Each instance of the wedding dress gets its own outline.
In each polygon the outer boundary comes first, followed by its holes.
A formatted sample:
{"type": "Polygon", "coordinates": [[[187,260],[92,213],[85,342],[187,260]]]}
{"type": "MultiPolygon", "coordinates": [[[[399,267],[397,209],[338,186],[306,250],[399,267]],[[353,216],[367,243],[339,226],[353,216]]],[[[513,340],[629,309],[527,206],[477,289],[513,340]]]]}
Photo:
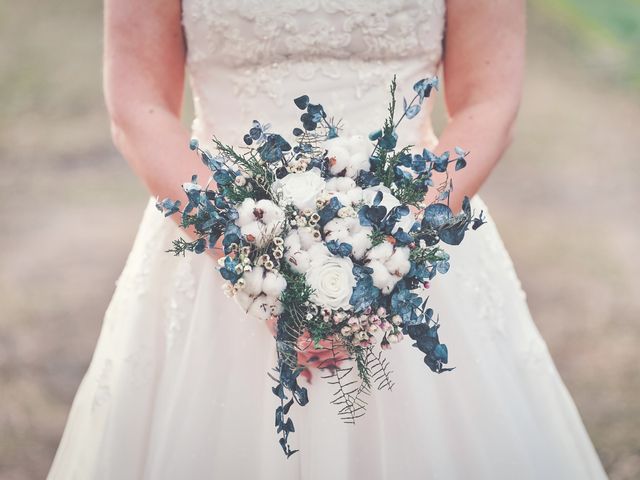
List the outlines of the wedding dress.
{"type": "MultiPolygon", "coordinates": [[[[423,364],[421,354],[408,340],[384,352],[393,368],[394,391],[376,391],[368,398],[368,412],[353,425],[341,423],[332,400],[333,387],[314,369],[307,406],[291,408],[297,431],[290,436],[291,446],[301,450],[287,460],[278,444],[274,424],[275,398],[267,372],[276,364],[274,340],[264,324],[246,317],[233,301],[224,296],[214,262],[206,254],[175,257],[165,252],[182,232],[158,212],[150,198],[133,247],[107,311],[93,358],[75,398],[64,434],[48,477],[52,480],[205,479],[405,479],[600,479],[606,476],[577,411],[530,316],[518,278],[490,215],[488,224],[469,234],[461,246],[451,247],[452,271],[435,279],[430,290],[431,306],[441,315],[441,339],[448,344],[453,371],[436,376],[423,364]]],[[[183,0],[183,21],[188,47],[188,69],[195,102],[193,133],[204,145],[213,133],[228,143],[240,144],[253,119],[271,123],[271,131],[288,135],[300,114],[291,99],[306,93],[348,129],[366,134],[379,127],[385,117],[390,79],[397,73],[400,96],[410,97],[413,81],[436,73],[441,57],[445,7],[444,0],[255,0],[249,1],[183,0]]],[[[433,147],[436,141],[426,112],[399,128],[401,143],[433,147]]],[[[487,206],[475,195],[471,206],[488,214],[487,206]]]]}

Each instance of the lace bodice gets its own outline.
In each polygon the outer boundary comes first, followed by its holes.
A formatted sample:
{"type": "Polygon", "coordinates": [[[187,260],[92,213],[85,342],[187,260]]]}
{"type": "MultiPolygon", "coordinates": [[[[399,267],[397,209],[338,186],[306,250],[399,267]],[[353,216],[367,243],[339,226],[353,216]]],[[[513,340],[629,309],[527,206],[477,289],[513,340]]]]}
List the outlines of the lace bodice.
{"type": "MultiPolygon", "coordinates": [[[[212,133],[230,143],[238,143],[254,118],[272,124],[272,131],[288,134],[296,122],[298,113],[291,99],[307,93],[313,102],[322,103],[329,115],[342,119],[344,127],[366,133],[379,127],[385,116],[388,86],[394,74],[398,77],[399,93],[410,97],[412,83],[422,77],[435,74],[441,58],[444,23],[444,0],[381,0],[374,3],[367,0],[245,0],[224,2],[220,0],[183,0],[183,19],[188,49],[187,60],[195,106],[194,135],[206,140],[212,133]]],[[[435,142],[428,115],[423,115],[411,123],[407,123],[400,132],[404,143],[431,145],[435,142]]]]}

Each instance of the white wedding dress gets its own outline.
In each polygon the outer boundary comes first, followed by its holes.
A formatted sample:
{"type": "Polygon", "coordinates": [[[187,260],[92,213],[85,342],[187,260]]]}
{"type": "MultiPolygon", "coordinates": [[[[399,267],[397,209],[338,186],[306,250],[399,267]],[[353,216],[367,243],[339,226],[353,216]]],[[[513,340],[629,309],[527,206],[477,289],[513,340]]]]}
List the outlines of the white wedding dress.
{"type": "MultiPolygon", "coordinates": [[[[208,255],[173,256],[165,252],[181,231],[158,212],[150,198],[134,245],[106,314],[93,359],[75,397],[64,434],[48,477],[52,480],[209,479],[355,479],[542,479],[602,479],[606,476],[575,407],[530,316],[519,281],[493,221],[469,234],[461,246],[448,248],[452,256],[451,272],[433,280],[430,303],[441,316],[441,339],[448,345],[454,371],[436,376],[422,362],[422,354],[407,340],[385,353],[393,368],[394,391],[374,391],[365,416],[354,425],[342,424],[331,401],[333,389],[316,369],[309,390],[310,404],[290,410],[296,426],[289,443],[300,451],[287,460],[278,444],[274,424],[276,401],[267,372],[276,364],[274,341],[265,325],[244,316],[239,307],[222,294],[222,280],[208,255]]],[[[345,128],[366,133],[380,126],[385,116],[390,79],[397,73],[400,94],[409,97],[414,80],[436,73],[441,55],[445,8],[444,0],[183,0],[183,20],[188,46],[188,68],[195,99],[194,135],[204,143],[213,133],[228,143],[240,144],[253,119],[271,123],[273,131],[289,135],[300,113],[291,100],[304,93],[338,119],[343,117],[345,128]]],[[[435,146],[427,111],[399,128],[400,143],[435,146]]],[[[487,213],[485,203],[476,195],[471,204],[487,213]]]]}

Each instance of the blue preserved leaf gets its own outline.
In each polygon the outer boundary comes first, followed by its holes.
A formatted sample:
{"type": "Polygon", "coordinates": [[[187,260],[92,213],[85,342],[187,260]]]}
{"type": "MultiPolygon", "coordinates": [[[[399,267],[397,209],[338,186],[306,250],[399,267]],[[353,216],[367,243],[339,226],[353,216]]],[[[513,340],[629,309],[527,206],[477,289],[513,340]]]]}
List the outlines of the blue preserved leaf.
{"type": "Polygon", "coordinates": [[[422,222],[423,226],[437,230],[449,220],[453,216],[451,209],[447,205],[439,203],[429,205],[426,209],[425,209],[422,222]]]}
{"type": "Polygon", "coordinates": [[[364,273],[361,271],[349,301],[353,307],[355,312],[361,312],[373,304],[381,296],[381,290],[374,286],[372,278],[369,274],[364,273]]]}
{"type": "Polygon", "coordinates": [[[337,197],[332,197],[328,203],[318,213],[320,217],[318,224],[323,227],[330,221],[335,218],[338,212],[343,206],[337,197]]]}
{"type": "Polygon", "coordinates": [[[407,119],[411,119],[413,118],[420,112],[421,108],[419,104],[417,104],[411,106],[405,110],[405,115],[407,119]]]}
{"type": "Polygon", "coordinates": [[[260,156],[265,162],[270,163],[281,161],[283,157],[283,153],[291,150],[291,146],[280,134],[268,134],[263,144],[257,149],[260,156]]]}
{"type": "Polygon", "coordinates": [[[455,170],[457,171],[465,167],[467,164],[466,160],[462,157],[459,157],[456,161],[455,166],[455,170]]]}
{"type": "Polygon", "coordinates": [[[326,241],[326,246],[329,251],[334,255],[343,257],[347,257],[351,254],[352,250],[352,245],[343,242],[339,242],[336,240],[332,240],[327,242],[326,241]]]}
{"type": "Polygon", "coordinates": [[[309,96],[307,95],[303,95],[294,99],[294,102],[297,107],[302,110],[305,110],[309,104],[309,96]]]}
{"type": "Polygon", "coordinates": [[[434,170],[441,173],[445,172],[447,169],[449,161],[449,152],[447,151],[440,156],[435,158],[433,165],[434,170]]]}
{"type": "Polygon", "coordinates": [[[413,89],[419,96],[420,104],[425,99],[423,98],[429,97],[432,89],[438,89],[439,82],[438,77],[434,77],[430,78],[426,78],[420,80],[414,84],[413,89]]]}
{"type": "Polygon", "coordinates": [[[368,140],[374,141],[379,140],[377,139],[381,138],[383,133],[381,129],[379,129],[369,133],[368,138],[370,139],[368,140]]]}
{"type": "Polygon", "coordinates": [[[230,184],[234,182],[234,177],[229,171],[225,170],[217,170],[213,175],[214,181],[220,186],[225,186],[230,184]]]}

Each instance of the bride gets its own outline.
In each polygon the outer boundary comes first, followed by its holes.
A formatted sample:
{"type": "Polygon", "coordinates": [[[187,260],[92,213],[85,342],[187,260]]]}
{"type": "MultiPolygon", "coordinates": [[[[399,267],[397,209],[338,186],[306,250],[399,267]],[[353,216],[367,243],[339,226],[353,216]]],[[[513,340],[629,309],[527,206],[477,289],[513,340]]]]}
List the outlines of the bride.
{"type": "Polygon", "coordinates": [[[401,344],[385,352],[394,370],[395,391],[372,394],[366,414],[354,426],[341,423],[330,400],[332,391],[310,357],[305,357],[310,404],[297,410],[294,444],[300,451],[287,460],[278,445],[273,423],[274,399],[266,371],[275,364],[275,348],[268,327],[244,316],[235,303],[224,297],[213,254],[176,258],[165,252],[183,231],[156,211],[153,197],[183,198],[179,185],[194,173],[209,177],[187,146],[194,136],[204,145],[213,133],[228,143],[239,143],[254,117],[272,124],[272,132],[288,133],[297,110],[291,99],[306,93],[343,122],[345,129],[367,133],[379,127],[385,116],[388,83],[396,73],[400,92],[408,96],[414,81],[443,69],[449,122],[437,140],[427,116],[403,125],[399,132],[403,142],[444,151],[459,145],[471,151],[469,166],[456,174],[451,206],[458,209],[466,194],[477,211],[488,209],[476,193],[508,145],[520,97],[524,63],[525,9],[523,0],[237,0],[106,0],[105,7],[104,89],[115,143],[151,194],[133,247],[107,311],[92,361],[76,396],[48,479],[383,479],[603,479],[605,474],[577,411],[530,316],[520,284],[492,220],[452,249],[452,272],[434,281],[430,294],[457,369],[437,376],[425,369],[419,350],[401,344]],[[179,120],[186,67],[193,94],[196,119],[188,132],[179,120]]]}

